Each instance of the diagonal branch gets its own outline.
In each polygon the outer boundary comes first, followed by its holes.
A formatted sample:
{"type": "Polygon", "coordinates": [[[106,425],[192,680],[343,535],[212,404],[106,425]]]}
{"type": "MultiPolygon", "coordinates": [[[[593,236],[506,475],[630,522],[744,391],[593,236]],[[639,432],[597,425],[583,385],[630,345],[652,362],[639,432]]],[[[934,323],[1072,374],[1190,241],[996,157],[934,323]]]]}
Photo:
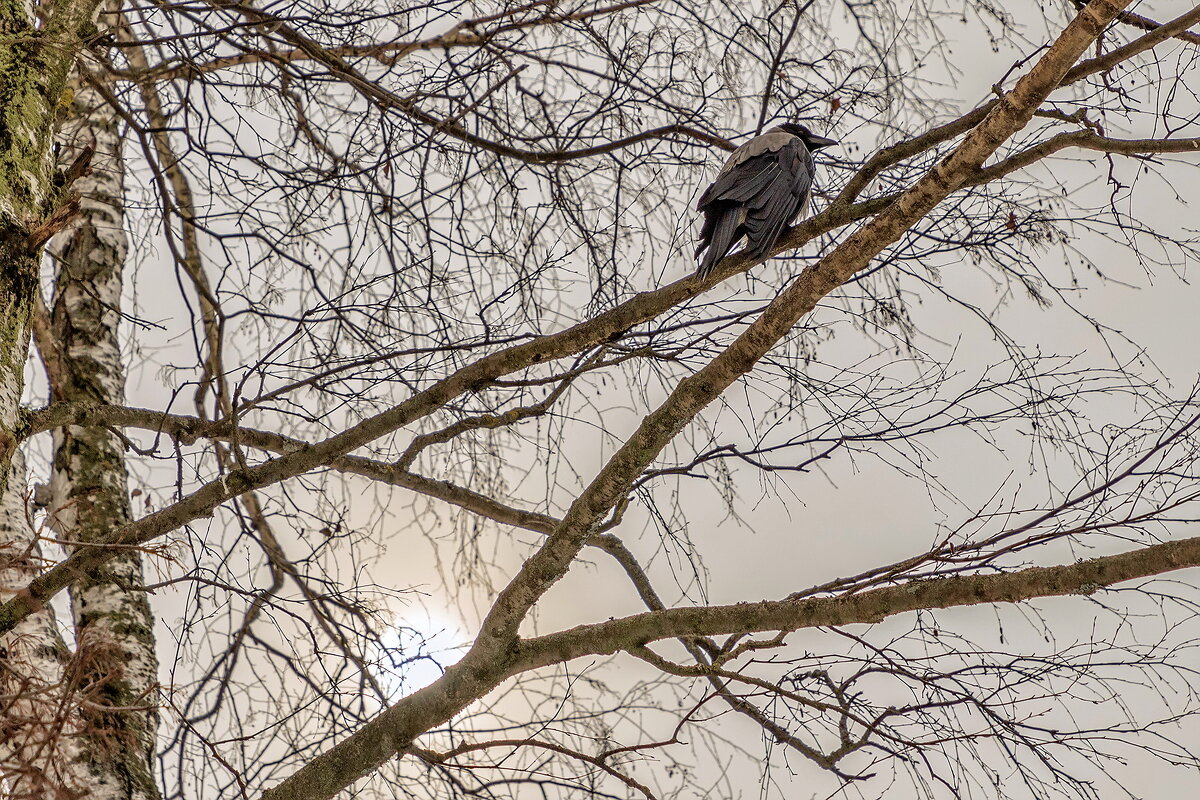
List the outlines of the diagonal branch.
{"type": "Polygon", "coordinates": [[[827,256],[796,279],[736,340],[701,370],[680,382],[667,400],[645,418],[637,430],[572,505],[559,528],[498,597],[485,622],[481,640],[502,642],[512,637],[529,608],[562,575],[597,522],[622,499],[634,481],[659,453],[698,413],[757,363],[825,296],[844,283],[970,177],[1001,144],[1030,121],[1041,102],[1055,89],[1076,59],[1126,3],[1097,0],[1073,20],[1044,55],[955,150],[872,221],[846,239],[827,256]]]}
{"type": "Polygon", "coordinates": [[[395,704],[351,736],[309,762],[263,796],[269,800],[305,800],[330,797],[408,747],[416,735],[444,721],[513,672],[522,652],[516,636],[520,625],[536,601],[565,574],[572,561],[609,512],[621,502],[636,478],[698,413],[759,361],[820,299],[845,282],[970,177],[996,149],[1031,120],[1042,101],[1059,85],[1073,64],[1128,2],[1095,0],[1069,24],[1027,74],[995,106],[951,154],[876,217],[794,281],[737,340],[700,371],[680,382],[669,398],[645,420],[572,505],[559,526],[498,595],[471,650],[435,683],[395,704]]]}
{"type": "MultiPolygon", "coordinates": [[[[1122,23],[1145,30],[1152,31],[1159,29],[1162,25],[1152,19],[1130,11],[1126,11],[1119,14],[1117,20],[1122,23]]],[[[1173,34],[1177,39],[1196,45],[1200,45],[1200,34],[1188,30],[1173,34]]],[[[1071,0],[1078,9],[1086,5],[1086,0],[1071,0]]]]}

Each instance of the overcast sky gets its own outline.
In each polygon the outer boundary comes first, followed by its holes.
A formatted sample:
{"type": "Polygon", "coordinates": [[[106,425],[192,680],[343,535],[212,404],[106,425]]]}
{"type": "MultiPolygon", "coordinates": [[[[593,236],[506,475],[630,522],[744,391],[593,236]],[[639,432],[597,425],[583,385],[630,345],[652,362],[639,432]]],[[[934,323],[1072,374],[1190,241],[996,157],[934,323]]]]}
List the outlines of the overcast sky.
{"type": "MultiPolygon", "coordinates": [[[[704,571],[696,584],[688,569],[664,550],[635,511],[619,531],[649,567],[666,601],[682,602],[684,593],[716,603],[772,598],[927,550],[947,526],[956,525],[997,496],[1045,497],[1048,476],[1031,477],[1031,439],[1011,430],[989,444],[963,432],[948,432],[917,475],[901,475],[889,454],[834,458],[810,473],[763,475],[738,468],[742,499],[735,519],[705,481],[683,481],[680,502],[693,511],[687,533],[701,555],[704,571]]],[[[1087,278],[1073,301],[1144,348],[1163,375],[1157,380],[1174,395],[1182,395],[1197,380],[1200,290],[1176,274],[1146,274],[1125,251],[1089,236],[1075,242],[1120,280],[1107,283],[1087,278]]],[[[426,593],[397,612],[397,621],[450,643],[468,639],[488,596],[467,591],[451,599],[438,583],[437,560],[427,538],[410,525],[410,498],[396,495],[387,550],[373,569],[375,578],[426,593]]],[[[1107,594],[1102,597],[1046,600],[1035,604],[1053,632],[1052,640],[1024,610],[971,608],[938,615],[944,625],[959,626],[981,644],[1003,640],[1009,649],[1065,647],[1074,639],[1121,634],[1118,618],[1102,608],[1140,600],[1107,594]]],[[[598,555],[578,565],[539,603],[535,629],[541,632],[641,611],[642,607],[624,575],[598,555]]],[[[1113,366],[1087,321],[1058,302],[1045,309],[1017,299],[993,309],[994,319],[1024,343],[1089,364],[1113,366]]],[[[975,318],[950,304],[926,297],[912,315],[928,346],[957,349],[956,365],[999,364],[1004,354],[975,318]]],[[[991,87],[1024,52],[992,50],[976,25],[963,25],[949,47],[964,73],[946,79],[965,111],[990,95],[991,87]]],[[[1124,174],[1142,181],[1128,212],[1171,228],[1197,227],[1192,217],[1200,192],[1192,172],[1184,184],[1170,187],[1123,164],[1124,174]]],[[[1127,767],[1105,767],[1110,775],[1144,797],[1189,797],[1200,784],[1200,776],[1134,754],[1127,767]]],[[[172,348],[189,354],[191,345],[176,329],[164,333],[160,348],[132,373],[128,401],[133,405],[164,408],[172,389],[160,366],[173,361],[172,348]]],[[[846,329],[819,351],[824,364],[861,364],[902,376],[906,367],[880,350],[880,339],[867,339],[846,329]]],[[[778,760],[771,797],[823,798],[837,787],[832,777],[799,758],[778,760]]],[[[131,295],[143,316],[156,319],[161,298],[178,296],[172,269],[151,258],[139,269],[131,295]]],[[[1102,205],[1110,190],[1094,178],[1107,170],[1085,155],[1076,166],[1061,164],[1045,180],[1062,180],[1074,198],[1102,205]]],[[[620,437],[619,422],[602,434],[581,432],[564,442],[562,458],[587,480],[600,467],[605,435],[620,437]]],[[[173,628],[187,598],[162,591],[156,597],[164,664],[175,660],[173,628]]],[[[498,537],[487,554],[503,572],[513,570],[538,537],[522,532],[498,537]]],[[[1136,419],[1138,411],[1122,398],[1099,399],[1090,407],[1098,419],[1121,427],[1136,419]]],[[[978,271],[946,262],[942,275],[947,285],[964,294],[985,290],[978,271]]],[[[777,287],[735,278],[711,290],[713,297],[767,297],[777,287]]],[[[759,797],[758,776],[744,763],[731,779],[745,798],[759,797]]],[[[687,263],[679,258],[657,271],[640,270],[633,280],[672,280],[682,275],[687,263]]],[[[1073,483],[1073,465],[1050,454],[1047,475],[1063,487],[1073,483]]],[[[1191,720],[1169,734],[1200,753],[1200,724],[1191,720]]],[[[713,411],[714,424],[737,426],[737,412],[753,413],[753,403],[713,411]]],[[[378,494],[366,490],[354,511],[363,521],[378,514],[378,494]]],[[[613,386],[596,404],[629,407],[629,387],[613,386]]],[[[1179,12],[1186,4],[1162,2],[1138,6],[1146,15],[1163,17],[1179,12]]],[[[536,474],[513,474],[511,483],[533,498],[541,491],[536,474]]],[[[694,189],[700,191],[726,155],[713,151],[707,171],[696,171],[694,189]]],[[[759,734],[728,715],[714,724],[757,741],[759,734]]],[[[1095,552],[1048,551],[1039,558],[1087,557],[1116,548],[1107,541],[1095,552]]],[[[845,141],[844,158],[857,132],[839,129],[837,118],[824,133],[845,141]]],[[[1081,709],[1075,724],[1107,719],[1105,709],[1081,709]]],[[[634,680],[645,672],[628,658],[618,680],[634,680]]],[[[890,800],[917,796],[906,783],[885,790],[890,800]]],[[[870,781],[846,795],[874,797],[882,790],[870,781]]],[[[832,309],[819,309],[814,320],[845,325],[832,309]]],[[[1103,800],[1126,796],[1112,784],[1096,787],[1103,800]]],[[[680,230],[661,233],[686,240],[690,212],[682,212],[680,230]]],[[[807,637],[826,642],[820,633],[793,634],[793,646],[804,649],[807,637]]],[[[1194,570],[1168,577],[1193,584],[1200,579],[1194,570]]],[[[409,677],[416,684],[431,676],[425,666],[409,677]]],[[[756,267],[765,277],[779,274],[778,265],[756,267]]],[[[166,498],[172,478],[165,477],[158,496],[166,498]]],[[[632,427],[638,414],[630,411],[623,419],[632,427]]],[[[912,620],[886,624],[900,630],[912,620]]],[[[1190,664],[1200,670],[1200,654],[1190,664]]]]}

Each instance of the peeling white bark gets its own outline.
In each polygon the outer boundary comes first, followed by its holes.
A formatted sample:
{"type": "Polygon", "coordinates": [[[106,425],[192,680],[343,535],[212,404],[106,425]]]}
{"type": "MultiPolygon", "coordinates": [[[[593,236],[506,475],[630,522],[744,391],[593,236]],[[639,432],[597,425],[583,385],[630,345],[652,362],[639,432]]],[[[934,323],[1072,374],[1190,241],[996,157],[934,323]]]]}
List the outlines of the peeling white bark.
{"type": "MultiPolygon", "coordinates": [[[[123,215],[124,189],[120,133],[116,116],[93,86],[77,81],[71,114],[59,135],[60,157],[68,165],[84,148],[95,147],[91,173],[75,183],[82,198],[79,220],[50,243],[57,268],[52,323],[61,374],[50,376],[54,398],[92,403],[123,403],[125,374],[118,339],[123,270],[128,248],[123,215]]],[[[90,729],[83,737],[79,765],[88,772],[88,797],[92,800],[152,800],[159,797],[153,772],[157,726],[157,662],[154,645],[154,619],[144,593],[136,589],[144,584],[141,554],[128,550],[74,582],[71,597],[81,678],[94,695],[85,713],[90,729]]],[[[108,430],[72,426],[55,430],[50,512],[53,526],[65,540],[83,542],[99,541],[132,519],[122,445],[108,430]]]]}
{"type": "MultiPolygon", "coordinates": [[[[0,25],[7,41],[0,49],[0,117],[4,135],[0,139],[0,596],[9,597],[22,590],[45,567],[27,510],[25,465],[11,434],[16,419],[29,343],[29,322],[37,286],[38,249],[34,232],[51,220],[62,197],[51,187],[50,150],[55,107],[95,8],[94,0],[58,3],[55,15],[39,28],[29,2],[0,4],[0,25]]],[[[87,723],[80,713],[77,675],[51,609],[38,606],[0,640],[0,793],[6,798],[76,798],[88,795],[89,776],[82,770],[79,755],[80,733],[87,723]]]]}
{"type": "MultiPolygon", "coordinates": [[[[47,608],[24,619],[13,631],[0,637],[0,794],[7,799],[75,797],[86,790],[87,776],[80,768],[78,756],[78,737],[83,723],[67,669],[69,654],[61,638],[52,608],[47,608]]],[[[25,463],[19,451],[13,456],[6,489],[0,495],[0,595],[20,590],[39,569],[40,554],[25,504],[25,463]]]]}

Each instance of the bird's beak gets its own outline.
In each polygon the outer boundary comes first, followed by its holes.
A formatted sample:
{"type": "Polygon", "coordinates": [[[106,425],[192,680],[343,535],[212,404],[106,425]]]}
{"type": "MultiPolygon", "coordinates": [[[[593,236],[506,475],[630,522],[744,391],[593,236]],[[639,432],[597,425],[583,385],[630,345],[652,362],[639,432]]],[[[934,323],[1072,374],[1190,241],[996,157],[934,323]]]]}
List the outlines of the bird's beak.
{"type": "Polygon", "coordinates": [[[805,143],[809,150],[812,151],[829,146],[838,144],[838,141],[828,138],[816,136],[812,136],[806,139],[805,143]]]}

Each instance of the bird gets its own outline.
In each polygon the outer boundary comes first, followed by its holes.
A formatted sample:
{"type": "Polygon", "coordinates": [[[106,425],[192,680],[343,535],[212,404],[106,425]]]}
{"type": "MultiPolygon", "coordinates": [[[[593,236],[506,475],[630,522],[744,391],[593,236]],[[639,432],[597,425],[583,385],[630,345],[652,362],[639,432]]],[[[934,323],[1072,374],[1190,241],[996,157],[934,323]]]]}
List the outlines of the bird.
{"type": "Polygon", "coordinates": [[[719,261],[744,237],[744,252],[755,258],[763,257],[776,242],[784,229],[806,212],[809,204],[814,171],[813,151],[836,144],[835,140],[816,135],[802,124],[788,122],[774,127],[738,147],[731,155],[714,181],[699,198],[697,207],[705,216],[694,257],[704,256],[697,269],[697,275],[702,279],[709,275],[719,261]]]}

